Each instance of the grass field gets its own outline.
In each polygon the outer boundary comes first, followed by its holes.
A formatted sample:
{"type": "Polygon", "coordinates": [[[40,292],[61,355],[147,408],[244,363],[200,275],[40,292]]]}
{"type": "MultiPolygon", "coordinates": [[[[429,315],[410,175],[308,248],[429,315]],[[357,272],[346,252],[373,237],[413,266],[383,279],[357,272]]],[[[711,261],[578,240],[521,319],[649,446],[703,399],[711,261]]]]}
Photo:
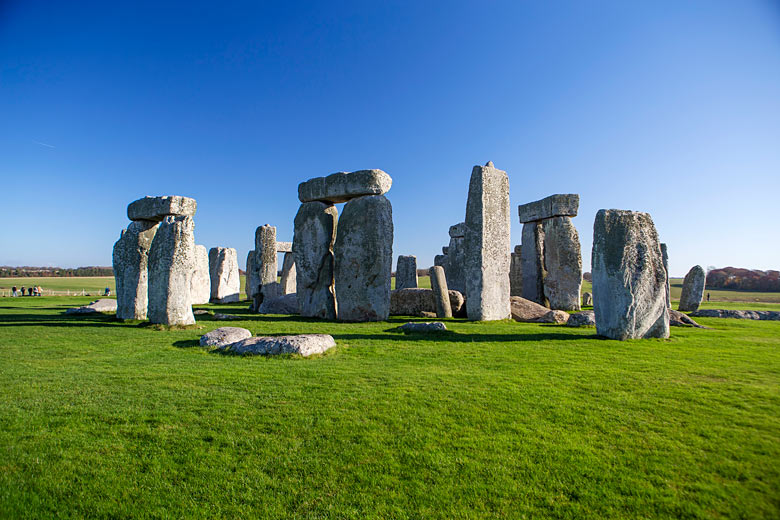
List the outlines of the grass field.
{"type": "Polygon", "coordinates": [[[90,298],[2,299],[0,317],[0,518],[769,518],[778,518],[780,507],[780,323],[700,319],[713,330],[673,328],[671,339],[623,342],[596,339],[594,330],[551,325],[447,321],[451,332],[442,336],[403,336],[391,330],[408,319],[396,318],[389,323],[345,324],[286,317],[247,315],[244,304],[208,307],[246,317],[226,324],[204,315],[195,329],[162,331],[146,325],[118,323],[110,317],[66,316],[61,312],[90,298]],[[200,334],[224,325],[247,327],[255,334],[330,333],[339,347],[319,358],[245,358],[208,353],[196,345],[200,334]]]}

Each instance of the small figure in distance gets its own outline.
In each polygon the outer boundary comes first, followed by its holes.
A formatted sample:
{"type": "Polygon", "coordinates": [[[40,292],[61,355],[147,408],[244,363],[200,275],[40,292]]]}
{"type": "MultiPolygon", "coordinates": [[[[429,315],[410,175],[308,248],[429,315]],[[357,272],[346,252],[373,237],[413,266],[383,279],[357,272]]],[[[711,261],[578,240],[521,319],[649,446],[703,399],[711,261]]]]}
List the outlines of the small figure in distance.
{"type": "Polygon", "coordinates": [[[33,296],[38,296],[38,291],[37,286],[33,286],[32,291],[33,289],[33,296]]]}
{"type": "Polygon", "coordinates": [[[111,291],[109,287],[106,287],[104,291],[104,296],[108,297],[109,296],[111,295],[111,291]]]}
{"type": "Polygon", "coordinates": [[[21,296],[25,296],[25,288],[23,285],[21,288],[21,296]]]}
{"type": "Polygon", "coordinates": [[[38,288],[38,296],[43,296],[43,291],[41,286],[40,285],[36,288],[38,288]]]}
{"type": "Polygon", "coordinates": [[[29,287],[28,290],[28,296],[32,296],[33,294],[33,287],[29,287]]]}
{"type": "Polygon", "coordinates": [[[708,291],[707,296],[707,302],[710,302],[710,294],[708,291]]]}
{"type": "Polygon", "coordinates": [[[18,291],[16,286],[13,286],[12,289],[12,296],[14,297],[18,297],[18,291]]]}

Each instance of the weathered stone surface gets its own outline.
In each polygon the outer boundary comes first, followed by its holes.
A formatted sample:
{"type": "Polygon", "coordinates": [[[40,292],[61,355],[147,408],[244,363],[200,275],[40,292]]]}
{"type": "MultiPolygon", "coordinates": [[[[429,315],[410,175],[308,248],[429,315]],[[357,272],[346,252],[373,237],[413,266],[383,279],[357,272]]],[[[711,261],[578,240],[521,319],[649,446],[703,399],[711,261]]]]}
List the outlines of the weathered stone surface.
{"type": "Polygon", "coordinates": [[[256,262],[257,252],[253,249],[248,252],[246,263],[246,273],[245,292],[248,300],[253,300],[255,296],[259,289],[260,281],[259,270],[256,262]]]}
{"type": "Polygon", "coordinates": [[[591,293],[589,292],[584,292],[582,296],[582,306],[592,306],[593,304],[593,298],[591,293]]]}
{"type": "Polygon", "coordinates": [[[595,326],[596,324],[594,311],[588,310],[589,311],[584,311],[570,314],[568,321],[566,323],[567,326],[574,327],[595,326]]]}
{"type": "Polygon", "coordinates": [[[321,334],[302,334],[304,335],[282,336],[252,337],[224,347],[220,350],[239,355],[263,355],[296,354],[306,357],[324,352],[337,345],[332,336],[321,334]]]}
{"type": "Polygon", "coordinates": [[[464,238],[466,235],[466,222],[460,222],[460,223],[450,226],[449,231],[449,236],[452,238],[464,238]]]}
{"type": "Polygon", "coordinates": [[[276,227],[272,226],[266,224],[257,228],[255,235],[255,248],[257,252],[255,262],[256,269],[258,269],[260,300],[278,297],[278,286],[269,285],[277,283],[278,266],[276,232],[276,227]]]}
{"type": "Polygon", "coordinates": [[[554,316],[548,308],[537,303],[521,297],[510,296],[511,308],[511,316],[513,320],[521,322],[549,322],[550,317],[554,316]]]}
{"type": "Polygon", "coordinates": [[[117,300],[113,299],[98,299],[85,306],[70,308],[65,311],[65,314],[79,314],[102,313],[113,313],[117,311],[117,300]]]}
{"type": "Polygon", "coordinates": [[[336,292],[338,307],[337,316],[339,320],[357,322],[386,320],[389,315],[392,266],[393,223],[391,203],[383,195],[372,195],[352,199],[344,206],[334,247],[336,292]]]}
{"type": "Polygon", "coordinates": [[[569,217],[554,217],[543,221],[544,243],[544,269],[546,273],[543,283],[544,294],[551,309],[570,311],[580,311],[580,296],[582,281],[582,261],[579,237],[576,229],[569,217]]]}
{"type": "Polygon", "coordinates": [[[679,311],[671,309],[669,310],[670,316],[670,326],[674,326],[691,327],[707,329],[710,327],[705,327],[699,324],[687,315],[679,311]]]}
{"type": "Polygon", "coordinates": [[[235,248],[214,247],[209,252],[209,268],[211,285],[210,300],[214,303],[227,303],[238,302],[240,299],[240,278],[236,252],[235,248]]]}
{"type": "Polygon", "coordinates": [[[207,347],[215,347],[217,348],[226,346],[248,338],[252,337],[252,333],[246,329],[238,327],[220,327],[201,336],[200,341],[200,346],[207,347]]]}
{"type": "Polygon", "coordinates": [[[666,242],[660,244],[662,255],[663,264],[667,277],[667,307],[671,309],[671,297],[669,273],[668,260],[668,251],[666,242]]]}
{"type": "Polygon", "coordinates": [[[570,316],[566,311],[558,310],[549,310],[547,314],[540,320],[543,323],[547,323],[566,324],[570,316]]]}
{"type": "Polygon", "coordinates": [[[195,316],[204,315],[210,315],[211,313],[209,310],[205,309],[196,309],[192,311],[195,316]]]}
{"type": "Polygon", "coordinates": [[[372,195],[383,195],[392,187],[392,178],[382,170],[373,169],[371,170],[361,170],[353,172],[343,172],[335,173],[325,177],[314,178],[302,183],[298,187],[299,200],[303,203],[307,202],[318,201],[330,203],[336,203],[345,202],[357,197],[372,195]]]}
{"type": "Polygon", "coordinates": [[[434,258],[434,265],[444,266],[446,264],[447,260],[447,255],[435,255],[434,258]]]}
{"type": "Polygon", "coordinates": [[[240,320],[243,318],[240,316],[222,313],[214,313],[213,318],[217,321],[223,321],[240,320]]]}
{"type": "Polygon", "coordinates": [[[397,260],[395,289],[418,288],[417,265],[417,260],[415,255],[400,255],[397,260]]]}
{"type": "Polygon", "coordinates": [[[442,254],[447,255],[448,255],[449,251],[449,247],[447,246],[442,246],[442,254]]]}
{"type": "Polygon", "coordinates": [[[510,296],[522,296],[522,261],[520,246],[516,246],[515,251],[511,253],[510,262],[510,296]]]}
{"type": "Polygon", "coordinates": [[[149,318],[152,323],[171,325],[189,325],[195,323],[190,292],[190,281],[195,265],[194,223],[190,216],[166,216],[160,224],[149,253],[149,301],[148,310],[149,318]]]}
{"type": "Polygon", "coordinates": [[[195,268],[191,279],[190,288],[191,297],[193,305],[205,304],[209,303],[211,292],[210,267],[209,262],[209,255],[207,249],[202,245],[195,245],[195,268]]]}
{"type": "Polygon", "coordinates": [[[449,289],[458,291],[465,294],[466,290],[466,278],[465,265],[466,261],[465,238],[461,237],[451,237],[448,249],[448,254],[441,264],[444,268],[449,289]]]}
{"type": "Polygon", "coordinates": [[[128,219],[135,221],[139,220],[160,221],[167,216],[187,216],[192,217],[196,213],[197,205],[196,200],[192,198],[180,196],[166,196],[152,197],[148,196],[137,200],[129,204],[127,210],[128,219]]]}
{"type": "Polygon", "coordinates": [[[319,202],[310,202],[301,205],[294,221],[294,230],[293,251],[297,274],[297,298],[302,316],[329,319],[336,319],[336,310],[333,249],[337,231],[337,211],[335,206],[319,202]]]}
{"type": "Polygon", "coordinates": [[[113,251],[113,270],[116,284],[117,304],[117,318],[125,320],[145,320],[147,316],[148,294],[148,255],[159,224],[151,221],[137,221],[130,224],[127,229],[123,231],[119,240],[115,243],[113,251]]]}
{"type": "Polygon", "coordinates": [[[678,307],[678,311],[689,312],[698,310],[704,295],[706,274],[704,270],[700,265],[696,265],[689,270],[684,279],[678,307]]]}
{"type": "Polygon", "coordinates": [[[409,322],[399,327],[399,330],[405,333],[438,333],[447,331],[446,325],[441,322],[409,322]]]}
{"type": "MultiPolygon", "coordinates": [[[[423,316],[423,313],[436,313],[436,305],[432,289],[422,288],[396,290],[391,292],[391,296],[390,315],[416,316],[423,316]]],[[[453,314],[459,314],[465,302],[463,295],[459,291],[448,290],[450,305],[453,314]]]]}
{"type": "Polygon", "coordinates": [[[510,244],[509,184],[507,172],[488,166],[474,166],[470,181],[466,212],[465,261],[464,266],[466,277],[466,304],[468,319],[473,320],[497,320],[509,318],[511,313],[509,304],[510,292],[509,282],[510,244]]]}
{"type": "Polygon", "coordinates": [[[429,269],[430,275],[431,288],[433,293],[437,317],[442,318],[451,318],[453,315],[450,303],[449,294],[444,269],[440,266],[434,266],[429,269]]]}
{"type": "Polygon", "coordinates": [[[780,320],[780,311],[761,311],[739,310],[700,309],[691,313],[690,316],[695,317],[718,318],[746,319],[759,320],[767,320],[776,321],[780,320]]]}
{"type": "Polygon", "coordinates": [[[519,219],[521,223],[531,222],[561,216],[573,217],[577,215],[579,203],[579,195],[575,194],[555,194],[540,200],[518,206],[519,219]]]}
{"type": "Polygon", "coordinates": [[[665,338],[669,337],[669,314],[666,302],[666,272],[664,268],[658,235],[650,215],[646,213],[621,210],[600,210],[595,218],[592,263],[594,307],[598,334],[612,339],[665,338]]]}
{"type": "Polygon", "coordinates": [[[523,225],[523,243],[520,252],[520,261],[523,273],[523,298],[542,305],[547,305],[547,299],[544,294],[544,279],[547,274],[544,269],[544,228],[540,222],[529,222],[523,225]]]}
{"type": "Polygon", "coordinates": [[[283,242],[277,241],[276,244],[277,252],[282,253],[292,253],[292,242],[283,242]]]}
{"type": "Polygon", "coordinates": [[[280,294],[283,295],[294,293],[296,292],[297,278],[297,272],[295,266],[294,254],[291,251],[284,254],[281,274],[280,283],[280,294]]]}
{"type": "Polygon", "coordinates": [[[258,312],[261,314],[299,314],[299,307],[296,293],[290,293],[273,298],[264,300],[261,305],[258,312]]]}

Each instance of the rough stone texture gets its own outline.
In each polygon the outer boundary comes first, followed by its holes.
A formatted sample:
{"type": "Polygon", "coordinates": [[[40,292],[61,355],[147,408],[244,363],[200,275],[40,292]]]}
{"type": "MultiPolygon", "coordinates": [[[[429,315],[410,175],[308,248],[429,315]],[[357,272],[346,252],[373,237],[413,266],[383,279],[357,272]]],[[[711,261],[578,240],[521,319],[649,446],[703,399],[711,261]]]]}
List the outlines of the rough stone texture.
{"type": "Polygon", "coordinates": [[[276,244],[277,252],[282,253],[291,253],[292,251],[292,242],[283,242],[277,241],[276,244]]]}
{"type": "Polygon", "coordinates": [[[256,261],[257,254],[255,249],[248,251],[246,263],[246,275],[245,290],[247,299],[252,300],[257,292],[260,284],[259,270],[256,261]]]}
{"type": "Polygon", "coordinates": [[[209,252],[209,266],[211,285],[210,301],[214,303],[227,303],[238,302],[240,299],[240,278],[236,251],[234,248],[214,247],[209,252]]]}
{"type": "Polygon", "coordinates": [[[128,204],[127,213],[129,219],[135,221],[140,220],[159,221],[163,220],[165,216],[187,216],[191,217],[195,215],[197,207],[196,199],[180,196],[166,196],[152,197],[148,196],[128,204]]]}
{"type": "Polygon", "coordinates": [[[745,319],[760,320],[767,320],[776,321],[780,320],[780,311],[761,311],[737,310],[699,309],[689,315],[693,317],[720,318],[745,319]]]}
{"type": "Polygon", "coordinates": [[[416,256],[410,255],[400,255],[397,260],[396,275],[396,282],[395,286],[397,290],[408,288],[418,288],[417,265],[417,261],[416,256]]]}
{"type": "Polygon", "coordinates": [[[521,262],[522,266],[522,298],[544,305],[548,305],[544,292],[544,279],[546,275],[544,268],[544,236],[543,225],[537,221],[523,224],[522,235],[521,262]]]}
{"type": "Polygon", "coordinates": [[[204,304],[209,303],[211,295],[211,285],[210,274],[209,255],[205,246],[199,245],[195,245],[195,268],[191,279],[190,288],[191,297],[193,305],[204,304]]]}
{"type": "Polygon", "coordinates": [[[582,281],[582,262],[580,244],[578,233],[570,217],[554,217],[543,221],[544,241],[544,267],[546,274],[543,284],[544,295],[548,302],[551,309],[570,311],[580,311],[580,296],[582,281]]]}
{"type": "MultiPolygon", "coordinates": [[[[391,296],[390,315],[423,316],[423,313],[434,313],[432,317],[435,317],[436,307],[433,290],[425,288],[410,289],[396,290],[391,292],[391,296]]],[[[448,290],[450,305],[453,314],[459,314],[466,300],[460,292],[452,290],[448,290]]]]}
{"type": "Polygon", "coordinates": [[[113,299],[99,299],[87,305],[74,308],[70,308],[65,311],[65,314],[79,314],[102,313],[113,313],[117,311],[117,300],[113,299]]]}
{"type": "Polygon", "coordinates": [[[521,223],[531,222],[561,216],[573,217],[577,215],[579,203],[579,195],[575,194],[555,194],[540,200],[518,206],[519,219],[521,223]]]}
{"type": "Polygon", "coordinates": [[[546,307],[521,297],[510,296],[511,308],[511,316],[513,320],[521,322],[558,323],[565,322],[568,318],[568,314],[562,311],[552,311],[546,307]]]}
{"type": "Polygon", "coordinates": [[[447,256],[449,255],[435,255],[434,258],[434,265],[445,266],[445,265],[447,261],[447,256]]]}
{"type": "Polygon", "coordinates": [[[213,316],[214,320],[221,321],[239,320],[243,318],[240,316],[228,314],[220,313],[215,313],[213,316]]]}
{"type": "Polygon", "coordinates": [[[361,170],[353,172],[343,172],[335,173],[325,177],[314,178],[302,183],[298,187],[299,200],[303,203],[317,201],[332,203],[346,202],[354,198],[369,195],[383,195],[392,187],[392,178],[382,170],[373,169],[371,170],[361,170]]]}
{"type": "Polygon", "coordinates": [[[132,222],[122,233],[119,240],[115,243],[113,251],[113,270],[116,284],[117,304],[117,318],[125,320],[145,320],[147,316],[148,294],[148,255],[159,224],[151,221],[132,222]]]}
{"type": "Polygon", "coordinates": [[[584,311],[570,314],[568,321],[566,323],[567,326],[573,327],[596,326],[595,313],[591,310],[587,310],[589,311],[584,311]]]}
{"type": "Polygon", "coordinates": [[[655,227],[649,213],[620,210],[600,210],[595,217],[592,257],[592,267],[594,306],[598,334],[612,339],[665,338],[669,337],[669,314],[667,304],[667,278],[663,263],[660,245],[655,227]]]}
{"type": "Polygon", "coordinates": [[[334,258],[333,249],[336,236],[338,214],[335,206],[319,202],[310,202],[301,205],[294,221],[294,235],[293,246],[297,275],[297,296],[301,315],[305,317],[315,317],[327,319],[335,319],[337,310],[335,296],[334,267],[334,258]]]}
{"type": "Polygon", "coordinates": [[[449,231],[449,236],[452,238],[464,238],[466,235],[466,222],[460,222],[460,223],[450,226],[449,231]]]}
{"type": "Polygon", "coordinates": [[[470,320],[497,320],[509,318],[511,313],[509,302],[510,233],[509,184],[507,173],[494,167],[489,163],[485,166],[474,166],[471,176],[466,211],[465,261],[464,266],[466,277],[466,299],[467,315],[470,320]]]}
{"type": "Polygon", "coordinates": [[[188,216],[166,216],[160,224],[149,253],[149,301],[148,310],[149,318],[152,323],[171,325],[189,325],[195,323],[190,292],[190,279],[193,273],[195,260],[194,225],[192,218],[188,216]]]}
{"type": "Polygon", "coordinates": [[[663,264],[667,277],[667,307],[671,309],[670,288],[669,272],[668,263],[668,251],[666,243],[660,243],[661,248],[663,264]]]}
{"type": "Polygon", "coordinates": [[[393,223],[392,216],[392,207],[388,199],[381,195],[372,195],[352,199],[344,206],[334,247],[336,292],[338,307],[337,318],[342,321],[360,322],[385,320],[389,316],[392,266],[393,223]]]}
{"type": "Polygon", "coordinates": [[[261,304],[258,312],[262,314],[299,314],[299,307],[296,293],[288,293],[288,294],[265,300],[261,304]]]}
{"type": "Polygon", "coordinates": [[[685,277],[683,282],[681,294],[678,307],[678,311],[689,312],[698,310],[704,296],[706,275],[704,269],[699,265],[692,267],[685,277]]]}
{"type": "Polygon", "coordinates": [[[295,260],[293,252],[285,252],[283,259],[280,283],[280,294],[283,295],[294,293],[296,292],[297,278],[297,272],[295,266],[295,260]]]}
{"type": "Polygon", "coordinates": [[[699,324],[692,319],[687,315],[681,312],[671,309],[669,310],[670,316],[670,326],[676,326],[691,327],[707,329],[710,327],[705,327],[699,324]]]}
{"type": "Polygon", "coordinates": [[[252,333],[246,329],[238,327],[220,327],[201,336],[200,341],[200,346],[207,347],[215,347],[217,348],[226,346],[248,338],[252,337],[252,333]]]}
{"type": "Polygon", "coordinates": [[[434,298],[437,317],[442,318],[451,318],[453,315],[450,303],[449,294],[444,269],[440,266],[434,266],[429,269],[431,286],[434,298]]]}
{"type": "Polygon", "coordinates": [[[258,270],[259,282],[259,291],[262,299],[278,297],[278,287],[274,288],[272,284],[277,283],[278,265],[276,235],[276,227],[272,226],[266,224],[257,228],[255,235],[255,248],[257,252],[255,262],[256,269],[258,270]]]}
{"type": "Polygon", "coordinates": [[[399,327],[399,330],[405,333],[438,333],[447,331],[446,325],[441,322],[409,322],[399,327]]]}
{"type": "Polygon", "coordinates": [[[542,323],[547,323],[566,324],[570,316],[566,311],[558,310],[549,310],[548,312],[541,320],[542,323]]]}
{"type": "Polygon", "coordinates": [[[593,298],[591,293],[589,292],[585,292],[582,296],[582,305],[585,306],[592,306],[593,304],[593,298]]]}
{"type": "Polygon", "coordinates": [[[332,336],[321,334],[303,334],[303,335],[264,337],[252,337],[224,347],[220,350],[239,355],[263,355],[296,354],[306,357],[315,354],[322,353],[337,345],[332,336]]]}
{"type": "Polygon", "coordinates": [[[449,251],[449,247],[447,246],[442,246],[442,254],[447,255],[448,255],[449,251]]]}
{"type": "Polygon", "coordinates": [[[510,262],[510,296],[522,296],[522,266],[521,247],[517,246],[514,252],[511,253],[510,262]]]}
{"type": "Polygon", "coordinates": [[[465,238],[461,237],[451,237],[448,249],[448,253],[442,264],[445,270],[445,274],[449,288],[465,294],[466,290],[465,257],[465,238]]]}

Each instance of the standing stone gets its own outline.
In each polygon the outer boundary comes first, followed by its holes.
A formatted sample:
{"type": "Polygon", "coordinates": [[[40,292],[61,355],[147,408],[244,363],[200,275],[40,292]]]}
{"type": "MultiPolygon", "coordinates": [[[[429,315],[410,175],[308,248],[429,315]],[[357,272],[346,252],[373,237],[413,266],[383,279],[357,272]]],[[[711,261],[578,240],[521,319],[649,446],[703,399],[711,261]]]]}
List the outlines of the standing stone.
{"type": "Polygon", "coordinates": [[[465,272],[465,238],[466,228],[465,221],[449,227],[449,233],[450,239],[447,257],[443,265],[449,289],[459,291],[465,295],[466,291],[465,272]]]}
{"type": "Polygon", "coordinates": [[[246,263],[246,269],[245,292],[247,297],[250,301],[253,300],[259,288],[259,280],[260,280],[258,267],[256,261],[257,254],[255,249],[248,251],[246,263]]]}
{"type": "Polygon", "coordinates": [[[529,222],[523,224],[522,235],[521,260],[522,268],[522,298],[547,306],[548,302],[544,293],[544,279],[546,275],[544,268],[544,234],[543,225],[539,222],[529,222]]]}
{"type": "Polygon", "coordinates": [[[344,206],[334,249],[335,263],[336,296],[338,301],[338,319],[344,321],[362,322],[385,320],[389,317],[392,265],[393,224],[391,203],[382,195],[370,195],[353,199],[344,206]]]}
{"type": "Polygon", "coordinates": [[[668,251],[666,243],[660,243],[662,253],[663,265],[667,275],[667,307],[671,309],[671,298],[668,261],[668,251]]]}
{"type": "Polygon", "coordinates": [[[546,273],[544,280],[544,293],[552,310],[580,311],[580,296],[582,281],[582,262],[580,244],[578,233],[569,216],[559,216],[542,221],[545,242],[544,247],[544,265],[546,273]]]}
{"type": "Polygon", "coordinates": [[[700,265],[696,265],[687,273],[684,279],[682,289],[681,296],[679,301],[678,310],[684,312],[690,312],[698,310],[703,298],[705,287],[706,274],[704,270],[700,265]]]}
{"type": "Polygon", "coordinates": [[[236,251],[234,248],[214,247],[209,252],[209,261],[211,285],[211,301],[214,303],[227,303],[238,302],[240,299],[240,278],[236,251]]]}
{"type": "Polygon", "coordinates": [[[431,287],[433,291],[436,308],[436,313],[438,318],[452,318],[452,312],[447,284],[444,269],[440,266],[432,266],[430,272],[431,287]]]}
{"type": "Polygon", "coordinates": [[[396,275],[396,289],[416,288],[418,287],[417,266],[416,256],[410,255],[400,255],[397,260],[396,275]]]}
{"type": "Polygon", "coordinates": [[[435,255],[434,258],[434,265],[443,266],[447,265],[448,255],[442,255],[444,254],[440,255],[435,255]]]}
{"type": "Polygon", "coordinates": [[[335,206],[319,202],[309,202],[301,205],[295,217],[293,247],[297,276],[296,292],[301,316],[335,319],[337,310],[335,296],[334,267],[334,257],[333,248],[336,237],[338,213],[335,206]]]}
{"type": "Polygon", "coordinates": [[[297,277],[294,254],[291,252],[284,252],[280,283],[280,291],[281,295],[296,293],[296,281],[297,277]]]}
{"type": "Polygon", "coordinates": [[[278,297],[279,287],[277,283],[278,267],[278,263],[276,237],[276,227],[272,226],[266,224],[257,228],[255,236],[255,247],[257,254],[255,262],[259,277],[259,289],[261,300],[274,298],[278,297]]]}
{"type": "Polygon", "coordinates": [[[511,255],[510,264],[510,296],[522,296],[522,255],[521,251],[522,249],[520,245],[517,245],[511,255]]]}
{"type": "Polygon", "coordinates": [[[167,216],[161,222],[152,244],[149,254],[149,318],[152,323],[170,325],[189,325],[195,323],[190,292],[190,281],[195,265],[194,223],[190,216],[167,216]]]}
{"type": "Polygon", "coordinates": [[[201,245],[195,245],[195,267],[191,281],[190,288],[192,303],[193,305],[200,304],[206,304],[210,302],[211,290],[209,255],[207,249],[201,245]]]}
{"type": "Polygon", "coordinates": [[[593,296],[597,331],[599,335],[614,339],[665,338],[669,337],[669,310],[666,304],[666,273],[664,269],[660,245],[655,227],[649,214],[640,212],[602,209],[597,213],[594,224],[594,234],[592,258],[593,296]]]}
{"type": "Polygon", "coordinates": [[[127,229],[122,231],[120,238],[114,245],[113,254],[113,270],[116,283],[117,303],[116,315],[118,319],[129,320],[144,320],[147,316],[148,294],[148,259],[149,251],[158,228],[158,223],[150,221],[135,221],[130,224],[127,229]]]}
{"type": "Polygon", "coordinates": [[[485,166],[474,166],[471,177],[466,212],[465,260],[466,288],[466,304],[468,319],[481,321],[506,319],[511,316],[509,279],[510,257],[510,230],[509,185],[507,173],[494,167],[491,161],[485,166]]]}
{"type": "Polygon", "coordinates": [[[588,292],[584,292],[582,296],[582,306],[592,306],[593,304],[593,300],[592,293],[588,292]]]}

